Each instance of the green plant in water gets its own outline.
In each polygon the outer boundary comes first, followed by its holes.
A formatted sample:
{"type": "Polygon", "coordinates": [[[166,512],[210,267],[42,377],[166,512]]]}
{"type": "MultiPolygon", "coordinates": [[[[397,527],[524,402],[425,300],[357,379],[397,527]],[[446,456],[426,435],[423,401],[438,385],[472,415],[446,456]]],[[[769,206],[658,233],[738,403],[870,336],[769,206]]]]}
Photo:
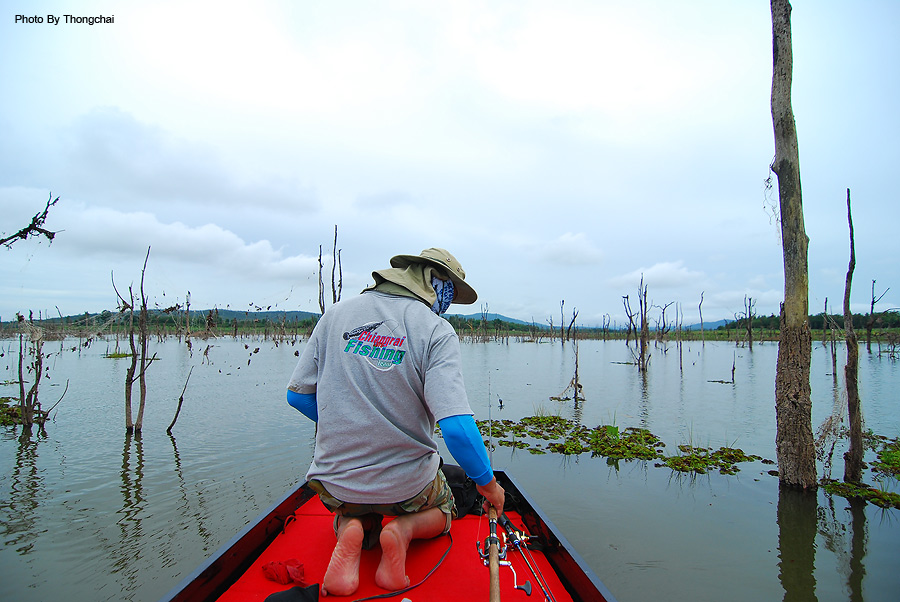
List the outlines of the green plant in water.
{"type": "Polygon", "coordinates": [[[625,429],[624,433],[620,433],[618,426],[604,425],[587,433],[587,444],[593,456],[603,456],[614,459],[634,459],[651,460],[660,457],[660,453],[656,448],[664,445],[659,439],[648,430],[632,427],[625,429]]]}
{"type": "Polygon", "coordinates": [[[560,416],[542,412],[537,415],[525,417],[516,422],[511,420],[476,421],[483,436],[494,439],[497,445],[526,450],[532,454],[559,453],[567,456],[590,452],[595,457],[604,457],[616,467],[619,460],[664,460],[659,466],[667,466],[676,471],[702,473],[717,467],[721,474],[735,474],[738,470],[737,463],[763,459],[758,456],[748,455],[738,448],[723,447],[714,452],[707,448],[690,445],[679,445],[680,455],[665,457],[663,451],[665,443],[647,429],[631,427],[622,430],[616,425],[602,425],[592,429],[560,416]],[[527,443],[528,438],[549,442],[545,448],[527,443]]]}
{"type": "Polygon", "coordinates": [[[607,436],[610,439],[617,442],[619,441],[619,427],[615,425],[604,425],[604,429],[606,430],[607,436]]]}
{"type": "Polygon", "coordinates": [[[21,417],[19,408],[17,404],[19,400],[9,397],[0,397],[0,425],[5,426],[12,426],[20,423],[21,417]]]}
{"type": "Polygon", "coordinates": [[[674,470],[682,472],[694,472],[700,474],[706,474],[709,470],[717,468],[721,474],[736,474],[739,470],[737,463],[763,460],[760,456],[748,455],[738,448],[722,447],[713,452],[709,449],[684,444],[677,447],[684,455],[664,457],[662,464],[674,470]]]}
{"type": "Polygon", "coordinates": [[[586,449],[579,438],[568,438],[562,443],[552,443],[548,445],[548,450],[566,455],[578,455],[588,450],[586,449]]]}
{"type": "Polygon", "coordinates": [[[518,448],[516,449],[528,449],[530,446],[526,443],[522,441],[518,441],[514,440],[513,441],[505,440],[500,440],[498,443],[500,446],[518,448]]]}
{"type": "Polygon", "coordinates": [[[888,440],[882,443],[882,448],[877,453],[877,460],[872,463],[872,468],[879,473],[896,478],[900,478],[900,438],[895,438],[892,440],[888,440]]]}
{"type": "Polygon", "coordinates": [[[822,485],[826,492],[846,498],[861,498],[883,508],[889,508],[891,507],[900,509],[900,494],[889,492],[882,489],[877,489],[865,483],[855,484],[827,479],[822,481],[822,485]]]}

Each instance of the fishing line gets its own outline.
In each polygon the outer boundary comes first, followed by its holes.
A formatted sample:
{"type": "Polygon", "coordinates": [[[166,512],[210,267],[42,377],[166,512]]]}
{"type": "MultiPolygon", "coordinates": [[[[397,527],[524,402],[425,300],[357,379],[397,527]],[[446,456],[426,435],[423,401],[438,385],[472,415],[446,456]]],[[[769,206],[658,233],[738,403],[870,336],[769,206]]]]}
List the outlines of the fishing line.
{"type": "Polygon", "coordinates": [[[382,594],[356,599],[351,602],[363,602],[371,600],[382,599],[392,597],[406,593],[420,586],[439,568],[453,546],[452,536],[448,531],[449,545],[441,557],[436,564],[426,575],[422,580],[415,584],[399,590],[382,594]]]}
{"type": "MultiPolygon", "coordinates": [[[[489,459],[492,471],[494,469],[493,454],[493,439],[492,416],[491,389],[491,383],[490,372],[488,372],[488,399],[489,421],[489,441],[488,445],[489,459]]],[[[479,520],[478,527],[476,532],[477,536],[476,543],[480,540],[482,526],[482,522],[485,513],[482,511],[479,516],[479,520]]],[[[503,512],[501,508],[499,512],[503,512]]]]}
{"type": "MultiPolygon", "coordinates": [[[[493,442],[492,411],[491,382],[490,373],[488,373],[488,392],[489,426],[489,451],[491,468],[494,469],[493,452],[494,447],[493,442]]],[[[500,509],[501,513],[502,509],[500,509]]]]}
{"type": "Polygon", "coordinates": [[[527,540],[531,536],[523,536],[524,531],[520,531],[509,519],[504,513],[499,518],[499,522],[511,539],[514,549],[518,551],[521,555],[531,573],[545,597],[545,601],[557,602],[550,588],[549,584],[544,577],[540,568],[527,546],[527,540]]]}

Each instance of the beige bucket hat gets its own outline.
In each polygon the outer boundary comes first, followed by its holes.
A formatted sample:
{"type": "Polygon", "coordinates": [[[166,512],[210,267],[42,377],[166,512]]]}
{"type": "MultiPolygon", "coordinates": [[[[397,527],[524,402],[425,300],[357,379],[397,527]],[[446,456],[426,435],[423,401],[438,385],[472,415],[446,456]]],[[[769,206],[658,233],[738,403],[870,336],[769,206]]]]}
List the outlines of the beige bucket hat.
{"type": "Polygon", "coordinates": [[[424,249],[419,255],[398,255],[391,258],[390,263],[393,268],[405,268],[414,263],[424,263],[438,268],[444,273],[449,276],[455,287],[456,293],[453,303],[460,304],[473,304],[477,299],[477,293],[470,285],[465,282],[465,272],[457,259],[445,249],[439,248],[424,249]]]}

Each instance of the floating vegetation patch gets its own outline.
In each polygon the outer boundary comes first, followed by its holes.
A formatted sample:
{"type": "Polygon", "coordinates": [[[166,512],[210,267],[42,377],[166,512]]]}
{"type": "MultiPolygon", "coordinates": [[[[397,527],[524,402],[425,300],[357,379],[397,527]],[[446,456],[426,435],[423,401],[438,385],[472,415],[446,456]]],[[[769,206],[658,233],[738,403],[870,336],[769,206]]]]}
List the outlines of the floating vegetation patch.
{"type": "Polygon", "coordinates": [[[516,441],[500,440],[499,445],[507,447],[513,447],[519,449],[528,449],[529,445],[522,441],[516,441]]]}
{"type": "MultiPolygon", "coordinates": [[[[667,445],[647,429],[631,427],[621,429],[616,425],[601,425],[591,429],[562,416],[542,415],[524,417],[517,421],[507,419],[494,421],[482,420],[476,422],[488,448],[492,444],[527,451],[532,454],[556,453],[568,456],[590,453],[592,457],[605,457],[608,465],[618,468],[618,460],[658,461],[653,466],[669,468],[674,471],[706,474],[714,470],[724,475],[733,475],[739,472],[741,463],[756,462],[772,466],[775,462],[733,447],[721,447],[717,450],[685,444],[679,445],[677,455],[666,456],[664,449],[667,445]]],[[[863,484],[857,485],[822,479],[822,486],[827,492],[847,498],[861,498],[884,508],[900,508],[900,495],[863,484]]],[[[900,438],[879,437],[881,448],[878,452],[878,460],[872,463],[872,470],[889,477],[900,478],[900,438]]],[[[767,474],[778,478],[778,470],[769,470],[767,474]]]]}
{"type": "Polygon", "coordinates": [[[717,468],[721,474],[736,474],[739,470],[736,464],[743,462],[762,461],[761,456],[748,455],[738,448],[722,447],[715,451],[710,448],[703,448],[684,444],[677,447],[682,453],[678,455],[663,458],[663,463],[656,466],[666,466],[674,470],[682,472],[692,472],[705,475],[709,470],[717,468]]]}
{"type": "Polygon", "coordinates": [[[579,438],[568,438],[561,442],[550,443],[547,447],[547,450],[565,455],[575,455],[583,453],[588,450],[587,449],[579,438]]]}
{"type": "Polygon", "coordinates": [[[17,404],[18,401],[10,397],[0,397],[0,425],[5,426],[10,426],[19,424],[20,420],[20,410],[17,404]]]}
{"type": "Polygon", "coordinates": [[[666,446],[661,440],[647,429],[628,427],[621,434],[618,427],[614,425],[602,425],[590,432],[589,446],[593,456],[602,456],[613,459],[631,459],[652,460],[662,457],[663,452],[660,448],[666,446]]]}
{"type": "Polygon", "coordinates": [[[856,484],[842,482],[828,479],[822,481],[822,485],[826,492],[846,498],[861,498],[878,506],[884,508],[896,508],[900,509],[900,494],[890,492],[875,488],[864,483],[856,484]]]}
{"type": "Polygon", "coordinates": [[[873,470],[884,475],[896,478],[900,478],[900,439],[894,438],[895,439],[883,441],[882,447],[877,453],[877,460],[871,463],[873,470]]]}
{"type": "Polygon", "coordinates": [[[526,417],[516,421],[506,419],[493,421],[481,420],[477,424],[488,448],[493,440],[499,446],[525,450],[533,454],[556,453],[569,456],[590,452],[593,457],[604,457],[610,460],[663,460],[658,466],[667,466],[673,470],[705,473],[712,468],[718,468],[722,474],[733,474],[738,472],[737,463],[761,460],[760,456],[751,456],[738,449],[722,448],[714,452],[707,449],[680,446],[683,455],[668,457],[664,455],[665,443],[647,429],[631,427],[621,430],[617,425],[601,425],[592,429],[560,416],[537,415],[526,417]],[[547,442],[543,448],[540,442],[547,442]]]}
{"type": "Polygon", "coordinates": [[[113,353],[107,353],[102,357],[114,359],[128,358],[132,356],[133,354],[129,352],[115,352],[113,353]]]}

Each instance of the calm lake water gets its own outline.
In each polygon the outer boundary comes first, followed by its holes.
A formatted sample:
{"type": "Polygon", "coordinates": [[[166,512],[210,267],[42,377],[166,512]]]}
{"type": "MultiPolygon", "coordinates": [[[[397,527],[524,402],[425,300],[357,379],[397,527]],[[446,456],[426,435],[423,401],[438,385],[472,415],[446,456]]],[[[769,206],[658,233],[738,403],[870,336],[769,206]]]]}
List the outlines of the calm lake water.
{"type": "MultiPolygon", "coordinates": [[[[314,426],[284,402],[285,386],[303,344],[258,339],[194,341],[192,348],[172,338],[152,346],[160,359],[148,371],[148,400],[142,436],[129,438],[124,432],[123,381],[127,361],[103,358],[116,341],[97,341],[85,349],[74,339],[46,344],[50,379],[40,391],[44,407],[50,407],[69,387],[42,435],[23,442],[14,428],[0,428],[0,600],[158,600],[206,557],[302,479],[312,455],[314,426]],[[165,433],[192,368],[180,417],[171,437],[165,433]]],[[[900,591],[900,511],[858,504],[836,497],[779,492],[777,479],[767,474],[774,467],[758,462],[741,464],[739,475],[686,475],[639,461],[613,463],[589,456],[536,455],[497,446],[492,462],[512,474],[535,498],[620,602],[663,600],[896,600],[900,591]]],[[[516,419],[537,413],[558,414],[592,427],[601,424],[646,427],[663,440],[672,455],[682,442],[708,447],[733,446],[774,461],[774,377],[777,343],[755,344],[752,350],[725,343],[693,342],[654,349],[648,376],[639,376],[623,341],[584,341],[577,349],[586,402],[554,402],[574,375],[575,355],[571,344],[495,343],[462,345],[469,400],[478,419],[516,419]]],[[[900,413],[896,408],[900,371],[897,361],[864,352],[860,353],[860,390],[867,427],[890,438],[900,435],[900,413]]],[[[843,379],[834,380],[830,355],[820,344],[814,347],[812,378],[814,428],[830,415],[836,399],[842,403],[843,379]]],[[[17,341],[3,340],[0,381],[15,380],[17,341]]],[[[842,448],[837,448],[832,476],[843,475],[842,448]]],[[[17,396],[17,386],[0,385],[0,395],[17,396]]],[[[842,374],[843,352],[838,353],[838,372],[842,374]]]]}

